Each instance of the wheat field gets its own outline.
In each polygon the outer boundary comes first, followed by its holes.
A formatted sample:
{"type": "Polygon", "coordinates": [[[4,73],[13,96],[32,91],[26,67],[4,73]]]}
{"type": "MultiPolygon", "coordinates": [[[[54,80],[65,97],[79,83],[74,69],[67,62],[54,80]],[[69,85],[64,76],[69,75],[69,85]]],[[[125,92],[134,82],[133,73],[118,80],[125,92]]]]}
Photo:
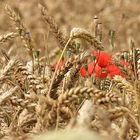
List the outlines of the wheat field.
{"type": "Polygon", "coordinates": [[[5,140],[60,140],[58,139],[79,140],[140,140],[140,46],[139,32],[140,30],[140,0],[87,0],[34,0],[30,1],[24,0],[16,0],[12,1],[6,0],[1,0],[0,3],[0,139],[5,140]]]}

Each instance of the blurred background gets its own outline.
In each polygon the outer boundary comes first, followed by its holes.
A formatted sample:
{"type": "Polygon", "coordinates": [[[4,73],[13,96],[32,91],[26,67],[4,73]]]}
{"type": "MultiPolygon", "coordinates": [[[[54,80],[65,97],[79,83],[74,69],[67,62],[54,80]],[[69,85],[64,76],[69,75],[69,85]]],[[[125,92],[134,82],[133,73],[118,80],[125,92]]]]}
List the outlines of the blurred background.
{"type": "MultiPolygon", "coordinates": [[[[116,50],[121,50],[128,49],[128,40],[133,37],[136,47],[140,47],[139,31],[140,33],[140,0],[83,0],[29,0],[13,0],[15,1],[8,0],[4,0],[0,2],[0,34],[8,32],[15,31],[15,27],[12,22],[8,17],[4,9],[4,4],[8,4],[20,15],[23,20],[24,24],[30,32],[36,45],[34,46],[38,49],[40,49],[44,46],[44,42],[43,35],[48,33],[48,28],[42,19],[41,13],[37,3],[41,3],[47,6],[50,15],[52,15],[62,31],[69,37],[70,30],[75,27],[81,27],[89,30],[89,26],[93,20],[94,16],[98,16],[99,19],[102,24],[103,33],[103,43],[107,50],[110,45],[109,40],[109,31],[111,30],[115,31],[115,38],[116,50]]],[[[50,32],[47,44],[49,48],[53,48],[57,46],[56,41],[52,34],[50,32]]],[[[12,46],[16,48],[16,51],[21,51],[17,49],[21,45],[18,40],[15,42],[11,42],[7,44],[2,45],[6,49],[12,46]]]]}

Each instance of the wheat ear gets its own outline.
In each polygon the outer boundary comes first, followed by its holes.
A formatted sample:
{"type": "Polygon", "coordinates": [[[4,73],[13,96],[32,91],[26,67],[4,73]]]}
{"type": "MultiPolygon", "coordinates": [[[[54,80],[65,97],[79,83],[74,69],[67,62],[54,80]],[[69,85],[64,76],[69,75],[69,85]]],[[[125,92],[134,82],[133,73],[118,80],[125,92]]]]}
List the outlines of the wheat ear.
{"type": "Polygon", "coordinates": [[[89,32],[87,30],[80,28],[74,28],[71,30],[70,37],[75,38],[81,38],[85,40],[86,40],[93,45],[94,45],[95,49],[99,50],[97,49],[103,50],[104,47],[103,46],[101,42],[89,32]]]}

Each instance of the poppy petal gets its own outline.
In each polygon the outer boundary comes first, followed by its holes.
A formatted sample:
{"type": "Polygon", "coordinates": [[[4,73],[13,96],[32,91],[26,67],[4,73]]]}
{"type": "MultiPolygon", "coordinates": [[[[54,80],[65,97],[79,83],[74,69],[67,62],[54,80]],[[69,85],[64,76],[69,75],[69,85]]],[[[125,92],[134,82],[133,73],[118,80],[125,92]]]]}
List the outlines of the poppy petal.
{"type": "Polygon", "coordinates": [[[107,71],[103,71],[103,67],[102,69],[101,67],[97,65],[95,69],[96,73],[96,77],[100,78],[101,79],[105,79],[107,77],[108,73],[107,71]]]}
{"type": "Polygon", "coordinates": [[[81,76],[85,78],[87,76],[87,72],[85,68],[85,67],[82,66],[80,69],[80,72],[81,76]]]}
{"type": "Polygon", "coordinates": [[[61,68],[66,62],[67,61],[63,60],[61,61],[55,65],[55,69],[58,70],[62,69],[61,68]]]}
{"type": "Polygon", "coordinates": [[[119,76],[125,77],[125,76],[121,71],[115,64],[110,64],[112,65],[107,66],[107,69],[109,73],[111,78],[112,78],[116,75],[121,75],[119,76]]]}
{"type": "Polygon", "coordinates": [[[88,71],[90,77],[94,72],[95,67],[95,63],[93,62],[92,62],[88,64],[88,71]]]}
{"type": "Polygon", "coordinates": [[[111,55],[109,53],[102,51],[98,51],[100,50],[96,51],[93,51],[92,54],[95,55],[97,62],[99,66],[104,68],[105,67],[110,63],[111,59],[111,55]]]}

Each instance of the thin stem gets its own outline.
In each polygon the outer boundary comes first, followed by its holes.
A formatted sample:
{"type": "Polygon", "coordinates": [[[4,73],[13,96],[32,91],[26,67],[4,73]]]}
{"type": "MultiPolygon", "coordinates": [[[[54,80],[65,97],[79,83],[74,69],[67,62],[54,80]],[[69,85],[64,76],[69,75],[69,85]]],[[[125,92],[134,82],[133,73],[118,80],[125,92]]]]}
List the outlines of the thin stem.
{"type": "Polygon", "coordinates": [[[134,42],[131,42],[132,44],[131,48],[132,47],[133,58],[134,72],[135,76],[134,87],[136,94],[135,96],[136,100],[137,107],[138,115],[138,122],[140,125],[140,96],[137,91],[137,85],[138,81],[137,74],[137,70],[135,56],[135,51],[134,42]]]}
{"type": "Polygon", "coordinates": [[[28,51],[31,51],[29,52],[31,57],[32,65],[32,72],[34,75],[34,59],[33,50],[32,49],[28,51]]]}
{"type": "MultiPolygon", "coordinates": [[[[69,39],[66,44],[64,48],[58,61],[57,64],[59,64],[62,59],[63,56],[65,51],[66,51],[68,45],[72,38],[69,38],[69,39]]],[[[50,95],[51,91],[54,80],[57,72],[56,68],[55,71],[53,75],[49,89],[48,94],[49,97],[50,95]]]]}
{"type": "Polygon", "coordinates": [[[48,51],[48,44],[46,44],[45,42],[47,42],[49,37],[49,30],[48,30],[47,36],[46,35],[44,35],[44,56],[45,56],[45,60],[44,60],[44,69],[43,69],[43,82],[45,81],[45,68],[46,68],[46,61],[48,62],[48,65],[50,66],[49,51],[48,51]],[[46,52],[47,52],[47,55],[46,55],[46,52]],[[48,61],[47,61],[48,60],[48,61]]]}

